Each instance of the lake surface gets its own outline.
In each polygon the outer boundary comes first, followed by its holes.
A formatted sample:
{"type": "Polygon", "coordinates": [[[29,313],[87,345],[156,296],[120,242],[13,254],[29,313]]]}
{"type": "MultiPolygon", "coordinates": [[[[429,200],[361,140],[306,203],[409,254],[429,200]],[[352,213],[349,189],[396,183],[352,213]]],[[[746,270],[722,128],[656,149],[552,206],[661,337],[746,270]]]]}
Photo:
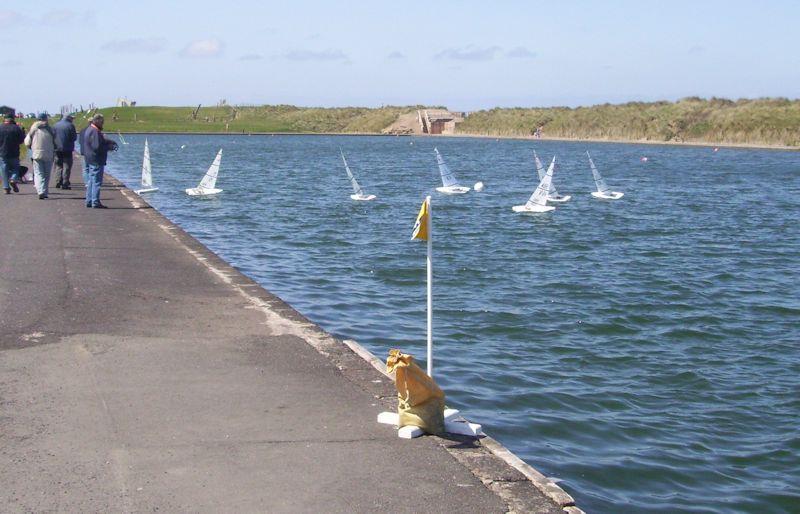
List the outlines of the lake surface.
{"type": "MultiPolygon", "coordinates": [[[[581,143],[448,138],[288,136],[158,136],[149,136],[155,181],[162,190],[147,197],[152,205],[237,268],[336,336],[357,340],[383,359],[393,346],[412,353],[425,364],[425,243],[408,241],[424,195],[431,194],[434,219],[434,374],[453,405],[546,475],[557,478],[587,512],[699,512],[800,513],[800,153],[776,151],[581,143]],[[535,148],[544,161],[557,154],[556,187],[573,198],[552,212],[529,217],[513,213],[510,207],[524,203],[538,183],[531,156],[535,148]],[[435,144],[464,186],[483,180],[485,191],[446,197],[432,190],[440,184],[433,151],[435,144]],[[218,186],[225,190],[216,198],[190,198],[182,191],[197,184],[219,148],[225,149],[218,186]],[[625,192],[617,202],[596,200],[585,150],[589,150],[611,189],[625,192]],[[365,190],[379,196],[375,202],[355,202],[339,157],[340,146],[365,190]]],[[[109,171],[133,188],[139,180],[144,136],[132,136],[110,160],[109,171]]]]}

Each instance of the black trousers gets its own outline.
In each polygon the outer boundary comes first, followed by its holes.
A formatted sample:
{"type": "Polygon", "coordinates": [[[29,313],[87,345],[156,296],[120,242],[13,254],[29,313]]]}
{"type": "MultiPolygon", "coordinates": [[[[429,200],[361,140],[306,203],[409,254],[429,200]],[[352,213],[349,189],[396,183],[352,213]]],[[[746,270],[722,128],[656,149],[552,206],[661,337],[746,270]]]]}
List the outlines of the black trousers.
{"type": "Polygon", "coordinates": [[[70,177],[73,164],[73,153],[70,151],[56,151],[55,167],[57,184],[64,186],[70,186],[70,177]]]}

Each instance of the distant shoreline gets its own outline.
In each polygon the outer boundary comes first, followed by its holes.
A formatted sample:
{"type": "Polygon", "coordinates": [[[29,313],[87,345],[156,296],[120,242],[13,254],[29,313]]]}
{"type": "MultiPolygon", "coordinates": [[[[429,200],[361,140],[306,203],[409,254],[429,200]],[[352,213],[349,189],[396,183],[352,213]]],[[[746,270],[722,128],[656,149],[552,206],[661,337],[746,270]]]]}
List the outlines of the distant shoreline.
{"type": "MultiPolygon", "coordinates": [[[[696,141],[679,142],[673,141],[635,140],[619,140],[592,138],[541,137],[523,136],[470,134],[460,133],[449,135],[412,134],[391,134],[362,132],[222,132],[204,131],[200,132],[188,131],[119,131],[124,135],[193,135],[216,136],[316,136],[409,137],[432,138],[460,138],[519,140],[528,141],[552,141],[575,142],[621,144],[633,144],[663,146],[688,146],[697,147],[776,150],[799,152],[800,148],[795,146],[737,143],[700,142],[696,141]]],[[[112,136],[117,132],[110,132],[107,134],[112,136]]]]}

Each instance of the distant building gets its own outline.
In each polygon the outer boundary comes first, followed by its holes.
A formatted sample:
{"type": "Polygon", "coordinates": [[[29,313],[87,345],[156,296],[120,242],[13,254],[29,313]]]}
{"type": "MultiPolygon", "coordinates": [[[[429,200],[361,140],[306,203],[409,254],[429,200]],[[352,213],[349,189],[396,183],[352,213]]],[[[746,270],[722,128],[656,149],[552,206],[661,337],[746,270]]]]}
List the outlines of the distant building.
{"type": "Polygon", "coordinates": [[[121,97],[117,99],[116,103],[116,107],[132,107],[136,106],[136,101],[133,101],[129,100],[125,97],[121,97]]]}
{"type": "Polygon", "coordinates": [[[456,124],[461,122],[464,118],[463,113],[456,113],[442,109],[426,109],[418,112],[418,118],[423,133],[432,134],[454,134],[456,124]]]}

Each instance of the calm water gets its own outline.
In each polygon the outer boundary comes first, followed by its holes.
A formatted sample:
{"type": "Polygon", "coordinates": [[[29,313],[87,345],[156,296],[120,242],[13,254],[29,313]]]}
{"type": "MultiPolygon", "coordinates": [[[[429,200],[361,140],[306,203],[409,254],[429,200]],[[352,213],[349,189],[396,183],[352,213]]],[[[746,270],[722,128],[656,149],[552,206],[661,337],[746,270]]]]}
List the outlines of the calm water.
{"type": "MultiPolygon", "coordinates": [[[[562,484],[588,512],[800,512],[800,174],[800,154],[789,152],[626,145],[453,139],[353,137],[150,136],[154,175],[161,191],[147,197],[154,206],[226,260],[335,335],[358,340],[381,357],[395,345],[425,358],[425,244],[408,240],[420,202],[432,193],[435,222],[435,375],[452,403],[542,472],[562,480],[562,484]],[[534,147],[543,158],[559,155],[555,184],[573,199],[550,213],[529,217],[512,213],[511,206],[524,203],[535,186],[531,154],[534,147]],[[434,143],[465,186],[484,180],[485,192],[449,197],[432,191],[439,181],[433,153],[434,143]],[[225,148],[218,186],[226,190],[216,198],[189,198],[182,190],[197,184],[219,148],[225,148]],[[612,189],[626,192],[622,201],[602,202],[588,196],[594,186],[584,153],[588,148],[612,189]],[[354,203],[337,151],[341,145],[366,191],[379,195],[374,203],[354,203]]],[[[131,186],[138,181],[144,137],[129,136],[108,168],[131,186]]]]}

